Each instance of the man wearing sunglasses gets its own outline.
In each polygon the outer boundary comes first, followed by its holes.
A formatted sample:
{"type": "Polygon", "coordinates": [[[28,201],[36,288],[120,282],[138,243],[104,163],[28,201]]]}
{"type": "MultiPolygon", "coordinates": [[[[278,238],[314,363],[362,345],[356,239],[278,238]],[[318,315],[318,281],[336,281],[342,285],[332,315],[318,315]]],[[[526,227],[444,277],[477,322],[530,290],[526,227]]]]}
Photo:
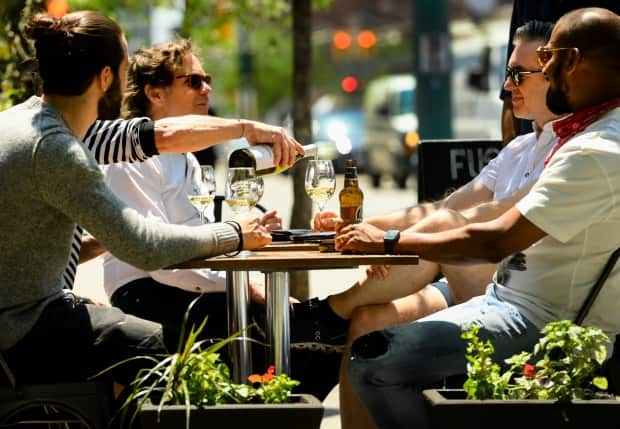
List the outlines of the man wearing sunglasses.
{"type": "MultiPolygon", "coordinates": [[[[534,132],[516,137],[476,178],[443,200],[436,203],[419,205],[404,212],[370,218],[365,221],[384,231],[392,229],[406,230],[412,226],[418,232],[447,230],[459,227],[466,223],[477,222],[498,217],[515,204],[527,192],[543,170],[543,161],[557,141],[552,129],[552,121],[558,118],[546,108],[545,95],[548,85],[537,61],[536,48],[548,40],[554,24],[532,21],[519,28],[514,38],[515,47],[508,64],[504,87],[513,97],[517,116],[529,120],[534,132]],[[444,208],[451,209],[459,213],[445,216],[444,208]]],[[[496,264],[479,264],[468,267],[422,261],[419,265],[411,267],[371,267],[367,279],[360,280],[359,284],[341,293],[333,295],[318,303],[315,308],[325,307],[324,312],[332,311],[339,317],[352,320],[348,331],[350,340],[372,331],[405,322],[409,322],[483,294],[496,269],[496,264]],[[431,283],[440,272],[446,277],[439,282],[431,283]]],[[[355,405],[355,401],[343,370],[340,385],[341,413],[344,428],[365,427],[364,411],[355,405]]],[[[321,331],[323,337],[330,337],[330,332],[336,333],[338,324],[330,320],[310,332],[321,331]]],[[[325,212],[320,220],[325,227],[332,223],[334,212],[325,212]]],[[[339,338],[341,345],[345,336],[343,332],[339,338]]],[[[345,357],[341,368],[348,367],[345,357]]]]}
{"type": "MultiPolygon", "coordinates": [[[[430,427],[420,389],[447,376],[465,373],[466,344],[461,338],[461,331],[472,323],[479,325],[481,337],[492,339],[495,347],[494,360],[498,362],[524,350],[531,350],[540,337],[540,329],[549,322],[564,319],[573,320],[610,256],[620,244],[620,75],[620,17],[605,9],[591,8],[576,10],[562,17],[555,26],[548,44],[537,52],[543,72],[549,83],[546,99],[549,109],[558,115],[573,113],[552,123],[558,140],[545,160],[542,174],[527,195],[497,219],[439,233],[403,232],[394,247],[395,253],[413,253],[432,261],[465,265],[482,261],[499,262],[498,269],[485,294],[415,322],[372,333],[353,341],[349,358],[349,372],[352,384],[380,427],[401,428],[410,427],[423,428],[430,427]]],[[[620,331],[620,315],[617,310],[620,293],[620,266],[615,266],[582,324],[598,326],[612,338],[620,331]]],[[[342,227],[335,239],[336,249],[373,252],[383,249],[383,237],[364,223],[342,227]]],[[[537,74],[531,74],[524,80],[523,85],[537,74]]]]}
{"type": "MultiPolygon", "coordinates": [[[[568,12],[578,8],[591,7],[599,7],[606,8],[617,14],[620,13],[620,1],[614,0],[515,0],[513,6],[511,19],[509,36],[506,59],[510,58],[514,46],[513,41],[516,29],[527,22],[534,20],[555,22],[563,15],[568,12]]],[[[502,137],[505,144],[512,140],[515,136],[529,133],[532,129],[529,121],[521,119],[513,112],[511,101],[510,92],[502,89],[499,97],[503,100],[502,119],[502,137]]]]}
{"type": "MultiPolygon", "coordinates": [[[[160,323],[171,331],[180,329],[185,314],[190,304],[197,299],[191,310],[189,324],[199,324],[209,316],[200,338],[223,338],[227,336],[226,276],[224,272],[205,269],[146,271],[126,263],[108,253],[104,256],[104,286],[111,303],[126,313],[160,323]]],[[[129,59],[127,91],[123,100],[123,117],[145,117],[158,121],[169,116],[190,115],[207,115],[212,78],[207,74],[188,40],[183,39],[140,50],[129,59]]],[[[191,184],[192,170],[199,167],[194,155],[189,154],[164,154],[153,157],[141,163],[119,163],[103,167],[106,184],[127,204],[145,216],[163,223],[192,225],[199,224],[199,214],[186,195],[191,184]]],[[[331,368],[332,376],[317,377],[305,366],[309,352],[297,352],[292,356],[296,367],[293,376],[301,381],[303,390],[321,397],[330,391],[336,383],[337,369],[331,368]],[[311,378],[314,384],[310,387],[306,381],[311,378]],[[315,385],[321,385],[320,390],[313,390],[315,385]]],[[[249,282],[254,311],[264,311],[264,285],[257,282],[249,282]]],[[[254,221],[270,230],[281,228],[281,220],[275,211],[270,211],[254,221]]],[[[259,370],[263,363],[264,348],[259,345],[253,354],[255,367],[259,370]]]]}

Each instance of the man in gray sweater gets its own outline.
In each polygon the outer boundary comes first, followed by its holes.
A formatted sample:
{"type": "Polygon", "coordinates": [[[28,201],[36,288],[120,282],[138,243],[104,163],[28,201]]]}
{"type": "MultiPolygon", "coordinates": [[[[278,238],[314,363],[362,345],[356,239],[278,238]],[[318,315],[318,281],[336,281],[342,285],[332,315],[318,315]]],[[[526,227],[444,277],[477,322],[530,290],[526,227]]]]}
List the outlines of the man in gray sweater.
{"type": "MultiPolygon", "coordinates": [[[[161,268],[184,260],[263,246],[271,240],[268,232],[254,220],[243,225],[215,224],[196,227],[165,225],[147,220],[123,204],[104,184],[96,161],[80,140],[97,117],[99,100],[107,96],[117,96],[124,85],[124,73],[127,66],[127,45],[122,31],[112,20],[96,12],[76,12],[57,19],[42,15],[32,18],[25,31],[34,42],[45,94],[0,113],[0,258],[0,351],[20,382],[36,381],[81,380],[120,360],[133,355],[165,352],[166,338],[161,325],[126,315],[116,309],[84,304],[63,292],[63,271],[69,257],[72,233],[77,222],[93,233],[107,249],[125,261],[148,270],[161,268]]],[[[116,381],[127,384],[135,369],[127,367],[113,374],[116,381]]]]}

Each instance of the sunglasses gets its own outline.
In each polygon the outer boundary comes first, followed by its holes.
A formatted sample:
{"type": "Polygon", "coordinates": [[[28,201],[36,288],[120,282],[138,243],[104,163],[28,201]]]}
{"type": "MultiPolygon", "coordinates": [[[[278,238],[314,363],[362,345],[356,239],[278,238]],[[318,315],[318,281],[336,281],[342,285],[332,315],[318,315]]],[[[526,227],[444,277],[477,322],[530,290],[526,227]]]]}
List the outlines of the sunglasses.
{"type": "Polygon", "coordinates": [[[519,86],[521,84],[524,77],[533,74],[542,72],[541,70],[535,71],[523,71],[507,67],[506,70],[506,78],[510,77],[510,78],[512,82],[515,86],[519,86]]]}
{"type": "Polygon", "coordinates": [[[186,74],[174,77],[177,79],[188,78],[185,82],[189,87],[195,90],[201,90],[203,86],[203,82],[210,86],[212,79],[211,75],[207,74],[203,75],[194,73],[189,73],[191,74],[186,74]]]}
{"type": "Polygon", "coordinates": [[[578,49],[574,47],[553,48],[541,46],[536,49],[536,54],[539,65],[543,67],[552,59],[554,51],[561,51],[578,49]]]}

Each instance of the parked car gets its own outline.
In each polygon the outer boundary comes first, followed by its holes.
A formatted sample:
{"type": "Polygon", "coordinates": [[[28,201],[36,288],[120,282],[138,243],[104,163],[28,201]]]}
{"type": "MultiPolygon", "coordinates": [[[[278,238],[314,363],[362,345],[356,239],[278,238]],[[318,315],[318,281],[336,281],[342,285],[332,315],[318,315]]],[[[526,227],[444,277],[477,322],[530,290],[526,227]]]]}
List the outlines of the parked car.
{"type": "Polygon", "coordinates": [[[358,170],[362,172],[366,169],[366,150],[363,137],[364,127],[364,117],[361,105],[361,97],[357,94],[326,94],[317,99],[312,108],[313,125],[313,141],[318,142],[328,142],[331,147],[335,149],[332,158],[336,172],[344,172],[344,166],[347,159],[353,159],[357,161],[358,170]]]}
{"type": "Polygon", "coordinates": [[[418,126],[418,120],[414,110],[415,106],[415,92],[416,82],[413,76],[407,73],[399,75],[387,75],[376,78],[369,82],[364,93],[363,103],[365,126],[365,146],[368,152],[367,169],[371,177],[374,188],[380,186],[381,178],[384,174],[391,175],[400,188],[405,188],[407,179],[411,171],[412,151],[415,140],[407,133],[416,133],[418,126]]]}

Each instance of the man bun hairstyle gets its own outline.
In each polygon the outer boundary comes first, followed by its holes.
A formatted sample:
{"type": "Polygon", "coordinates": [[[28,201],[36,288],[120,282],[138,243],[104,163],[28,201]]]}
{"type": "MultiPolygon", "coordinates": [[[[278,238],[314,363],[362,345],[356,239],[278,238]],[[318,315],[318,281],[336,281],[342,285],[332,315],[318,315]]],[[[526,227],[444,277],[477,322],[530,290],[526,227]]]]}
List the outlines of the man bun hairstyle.
{"type": "Polygon", "coordinates": [[[25,26],[25,35],[34,42],[38,72],[43,83],[43,93],[72,96],[84,93],[95,77],[105,66],[110,66],[116,78],[118,74],[118,69],[126,53],[121,40],[123,33],[120,27],[112,20],[99,12],[89,11],[81,11],[68,14],[57,19],[46,14],[39,14],[32,17],[25,26]]]}

